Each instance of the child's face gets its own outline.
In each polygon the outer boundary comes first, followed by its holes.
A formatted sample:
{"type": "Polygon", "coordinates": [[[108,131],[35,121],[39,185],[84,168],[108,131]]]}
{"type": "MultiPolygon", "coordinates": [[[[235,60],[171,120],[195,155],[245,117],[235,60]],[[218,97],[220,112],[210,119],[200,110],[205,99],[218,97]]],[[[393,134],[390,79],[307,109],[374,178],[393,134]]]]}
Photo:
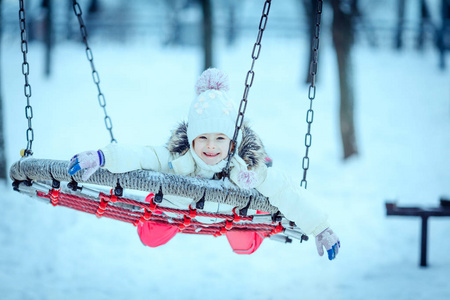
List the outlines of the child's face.
{"type": "Polygon", "coordinates": [[[194,139],[193,143],[193,147],[195,152],[206,164],[210,165],[214,165],[218,163],[228,156],[228,151],[230,143],[230,138],[224,134],[218,133],[207,133],[201,135],[194,139]]]}

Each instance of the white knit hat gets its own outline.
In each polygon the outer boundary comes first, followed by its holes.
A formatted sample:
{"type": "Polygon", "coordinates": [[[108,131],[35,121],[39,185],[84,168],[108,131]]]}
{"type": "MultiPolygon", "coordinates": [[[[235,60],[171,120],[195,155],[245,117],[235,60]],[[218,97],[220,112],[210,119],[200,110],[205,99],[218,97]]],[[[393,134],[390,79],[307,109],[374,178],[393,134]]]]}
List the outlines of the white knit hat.
{"type": "Polygon", "coordinates": [[[237,111],[232,101],[228,96],[227,92],[229,88],[228,76],[218,69],[211,68],[204,71],[195,85],[197,96],[193,101],[189,110],[187,134],[190,145],[195,138],[202,134],[209,133],[223,133],[232,139],[234,134],[237,115],[237,111]]]}

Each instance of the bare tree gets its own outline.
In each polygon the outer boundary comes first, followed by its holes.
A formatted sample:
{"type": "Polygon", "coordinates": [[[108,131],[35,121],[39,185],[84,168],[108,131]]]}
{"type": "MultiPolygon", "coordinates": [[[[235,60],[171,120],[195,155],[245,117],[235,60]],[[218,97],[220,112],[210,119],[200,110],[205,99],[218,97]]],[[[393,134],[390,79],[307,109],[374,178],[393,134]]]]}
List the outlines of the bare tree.
{"type": "Polygon", "coordinates": [[[431,19],[430,11],[427,3],[426,0],[421,0],[419,1],[420,9],[420,15],[419,32],[417,38],[417,43],[416,45],[419,50],[423,50],[424,46],[425,39],[426,25],[433,26],[431,19]]]}
{"type": "Polygon", "coordinates": [[[212,43],[213,38],[212,17],[211,0],[202,0],[200,1],[202,9],[203,21],[202,27],[203,29],[203,38],[204,60],[204,70],[212,66],[213,66],[213,50],[212,46],[213,42],[212,43]]]}
{"type": "Polygon", "coordinates": [[[42,12],[44,15],[44,22],[43,20],[44,28],[44,41],[46,50],[45,53],[45,74],[47,77],[50,76],[51,72],[52,51],[53,47],[53,21],[52,17],[53,5],[53,0],[43,0],[41,5],[42,7],[42,12]]]}
{"type": "Polygon", "coordinates": [[[71,22],[73,19],[73,2],[69,0],[70,1],[64,1],[66,2],[65,7],[65,18],[66,35],[66,39],[68,40],[72,39],[75,35],[75,31],[71,24],[71,22]]]}
{"type": "MultiPolygon", "coordinates": [[[[309,33],[309,41],[312,41],[315,35],[315,29],[316,27],[315,20],[317,4],[317,0],[301,0],[306,17],[309,33]]],[[[306,64],[307,68],[305,68],[306,73],[305,80],[306,84],[311,82],[311,76],[309,67],[311,62],[313,58],[313,49],[309,44],[309,56],[308,61],[306,64]]]]}
{"type": "Polygon", "coordinates": [[[99,12],[100,11],[100,7],[99,2],[98,0],[91,0],[88,7],[88,14],[94,14],[99,12]]]}
{"type": "Polygon", "coordinates": [[[396,49],[401,49],[403,46],[403,36],[405,17],[405,0],[398,0],[398,5],[397,18],[398,16],[397,25],[397,30],[395,38],[395,45],[396,49]]]}
{"type": "Polygon", "coordinates": [[[227,5],[228,14],[227,19],[227,27],[226,36],[227,44],[232,46],[235,42],[237,37],[237,29],[236,6],[236,1],[234,0],[228,0],[226,1],[227,5]]]}
{"type": "MultiPolygon", "coordinates": [[[[3,101],[1,84],[2,82],[2,75],[0,71],[0,180],[2,179],[6,179],[7,177],[7,169],[5,148],[4,131],[4,122],[3,101]]],[[[2,23],[2,0],[0,0],[0,49],[1,51],[2,32],[3,32],[2,23]]],[[[1,57],[1,52],[0,53],[0,59],[1,57]]],[[[1,63],[1,58],[0,61],[1,63]]]]}
{"type": "Polygon", "coordinates": [[[437,41],[436,41],[440,56],[439,66],[441,70],[444,70],[446,66],[445,55],[446,51],[450,50],[450,0],[441,0],[441,23],[440,27],[437,31],[437,41]]]}
{"type": "Polygon", "coordinates": [[[333,43],[335,48],[338,64],[340,91],[340,128],[344,155],[344,159],[358,153],[355,133],[354,120],[354,104],[355,100],[353,86],[354,82],[352,76],[353,75],[351,51],[354,40],[353,17],[358,14],[357,5],[356,0],[331,0],[334,14],[332,29],[333,43]]]}

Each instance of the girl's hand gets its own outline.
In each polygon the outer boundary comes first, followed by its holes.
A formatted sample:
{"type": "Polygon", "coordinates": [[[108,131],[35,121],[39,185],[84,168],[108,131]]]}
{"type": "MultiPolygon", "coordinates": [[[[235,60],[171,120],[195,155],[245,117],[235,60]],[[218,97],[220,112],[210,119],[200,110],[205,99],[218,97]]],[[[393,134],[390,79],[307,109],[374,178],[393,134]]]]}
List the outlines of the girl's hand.
{"type": "Polygon", "coordinates": [[[100,166],[104,165],[104,157],[102,152],[100,150],[96,151],[87,151],[77,154],[71,158],[68,170],[69,175],[73,175],[82,169],[86,170],[85,171],[81,178],[85,181],[87,181],[91,175],[95,173],[99,168],[100,166]]]}
{"type": "Polygon", "coordinates": [[[315,237],[315,239],[317,250],[320,256],[323,256],[324,252],[323,248],[324,246],[327,251],[329,260],[333,260],[335,258],[339,251],[340,246],[340,242],[338,236],[329,228],[325,229],[325,230],[315,237]]]}

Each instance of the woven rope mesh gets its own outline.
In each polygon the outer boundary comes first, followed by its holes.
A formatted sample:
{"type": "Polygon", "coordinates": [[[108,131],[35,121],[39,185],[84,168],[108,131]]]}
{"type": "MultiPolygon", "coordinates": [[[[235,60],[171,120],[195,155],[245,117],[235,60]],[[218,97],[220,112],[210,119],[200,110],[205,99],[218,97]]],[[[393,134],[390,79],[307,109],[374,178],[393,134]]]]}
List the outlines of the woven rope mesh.
{"type": "Polygon", "coordinates": [[[115,187],[119,182],[122,188],[157,193],[161,188],[164,195],[175,195],[190,198],[196,201],[200,200],[205,195],[205,201],[227,204],[241,208],[247,206],[250,200],[250,209],[264,211],[270,213],[274,213],[279,210],[270,204],[267,198],[254,189],[252,190],[241,189],[235,185],[228,181],[203,179],[144,170],[138,170],[125,173],[119,173],[115,174],[103,169],[99,170],[90,177],[87,181],[83,181],[81,177],[82,172],[78,172],[74,176],[70,176],[67,171],[69,162],[57,160],[26,158],[23,159],[13,164],[10,169],[10,176],[12,180],[24,181],[29,179],[34,180],[55,180],[67,182],[74,180],[79,183],[87,183],[110,187],[115,187]]]}

